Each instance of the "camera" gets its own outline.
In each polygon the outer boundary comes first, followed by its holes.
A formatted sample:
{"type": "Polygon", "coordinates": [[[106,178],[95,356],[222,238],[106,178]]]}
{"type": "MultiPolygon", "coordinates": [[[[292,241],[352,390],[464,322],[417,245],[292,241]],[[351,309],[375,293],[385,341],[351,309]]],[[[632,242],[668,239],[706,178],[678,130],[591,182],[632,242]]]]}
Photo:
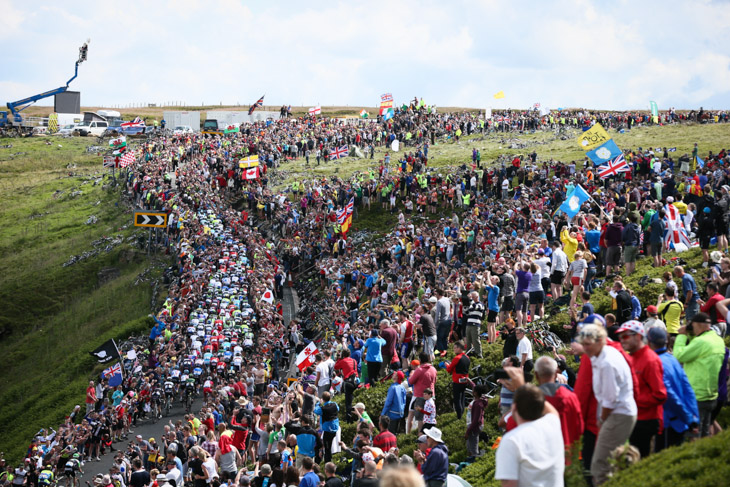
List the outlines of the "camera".
{"type": "Polygon", "coordinates": [[[509,379],[509,376],[507,372],[502,368],[496,368],[493,374],[495,379],[509,379]]]}

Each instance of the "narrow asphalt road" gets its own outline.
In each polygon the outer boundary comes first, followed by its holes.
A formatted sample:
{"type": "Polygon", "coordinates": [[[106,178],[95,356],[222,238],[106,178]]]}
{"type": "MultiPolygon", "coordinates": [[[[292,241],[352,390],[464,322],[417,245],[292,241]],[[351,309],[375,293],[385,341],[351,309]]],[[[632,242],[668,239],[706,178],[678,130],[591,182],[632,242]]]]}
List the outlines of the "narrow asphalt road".
{"type": "MultiPolygon", "coordinates": [[[[171,410],[169,416],[161,418],[155,421],[149,420],[139,421],[136,427],[132,427],[133,433],[129,434],[127,439],[113,444],[115,450],[126,450],[128,446],[135,438],[139,434],[146,440],[153,438],[161,445],[160,437],[164,431],[164,427],[170,420],[173,424],[178,420],[182,420],[185,414],[184,406],[177,400],[171,410]]],[[[101,461],[92,460],[91,462],[86,462],[82,468],[85,473],[81,476],[80,483],[81,487],[85,487],[85,481],[92,482],[95,475],[99,473],[104,474],[108,474],[113,463],[114,452],[107,451],[105,455],[101,456],[101,461]]],[[[198,398],[193,405],[192,411],[199,412],[203,405],[202,399],[198,398]]]]}

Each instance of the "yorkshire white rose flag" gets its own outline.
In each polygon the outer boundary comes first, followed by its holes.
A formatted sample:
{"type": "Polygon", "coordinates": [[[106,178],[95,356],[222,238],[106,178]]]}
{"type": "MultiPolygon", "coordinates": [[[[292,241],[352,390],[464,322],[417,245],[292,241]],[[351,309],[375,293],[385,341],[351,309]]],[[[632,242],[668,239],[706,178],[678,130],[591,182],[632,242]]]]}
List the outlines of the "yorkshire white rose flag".
{"type": "Polygon", "coordinates": [[[579,185],[577,185],[574,190],[562,204],[559,209],[565,213],[568,217],[573,218],[579,211],[582,204],[590,199],[590,195],[579,185]]]}

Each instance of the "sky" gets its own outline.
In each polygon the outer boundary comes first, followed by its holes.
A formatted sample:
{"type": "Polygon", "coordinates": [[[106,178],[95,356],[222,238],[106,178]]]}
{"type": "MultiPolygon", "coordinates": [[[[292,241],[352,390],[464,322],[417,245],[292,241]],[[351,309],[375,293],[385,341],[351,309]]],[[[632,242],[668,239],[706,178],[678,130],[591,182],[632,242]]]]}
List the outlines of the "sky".
{"type": "Polygon", "coordinates": [[[80,44],[91,38],[88,57],[69,89],[81,92],[81,106],[111,106],[148,103],[184,102],[190,105],[251,104],[265,93],[265,105],[324,106],[377,106],[383,93],[392,93],[397,104],[418,97],[438,106],[487,108],[527,107],[537,103],[546,108],[647,109],[651,99],[661,108],[730,108],[730,0],[556,0],[544,1],[372,0],[365,2],[328,1],[152,0],[49,2],[0,0],[0,100],[3,104],[62,86],[72,74],[80,44]],[[498,91],[505,91],[504,99],[492,98],[498,91]]]}

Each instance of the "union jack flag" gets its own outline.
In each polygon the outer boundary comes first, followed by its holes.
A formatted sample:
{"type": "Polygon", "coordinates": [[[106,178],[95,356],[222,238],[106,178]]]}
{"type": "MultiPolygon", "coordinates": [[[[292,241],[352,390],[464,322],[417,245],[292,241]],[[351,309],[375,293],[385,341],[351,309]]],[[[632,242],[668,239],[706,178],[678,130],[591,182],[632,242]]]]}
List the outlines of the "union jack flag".
{"type": "Polygon", "coordinates": [[[666,249],[676,248],[676,244],[683,243],[688,249],[692,247],[692,244],[684,226],[678,210],[673,204],[667,204],[665,207],[665,225],[664,244],[666,249]]]}
{"type": "Polygon", "coordinates": [[[354,205],[354,198],[351,198],[347,205],[341,210],[337,210],[336,214],[338,223],[341,225],[345,222],[346,218],[353,213],[354,205]]]}
{"type": "Polygon", "coordinates": [[[144,121],[138,116],[133,121],[129,122],[125,122],[121,124],[121,127],[130,128],[140,127],[144,127],[145,125],[144,121]]]}
{"type": "Polygon", "coordinates": [[[600,178],[603,179],[607,178],[610,176],[616,175],[621,172],[629,172],[630,169],[622,153],[621,155],[612,160],[608,161],[608,165],[603,165],[598,167],[598,173],[600,178]]]}
{"type": "Polygon", "coordinates": [[[329,159],[332,160],[341,158],[347,156],[349,152],[348,146],[345,145],[338,148],[334,148],[332,151],[329,155],[329,159]]]}
{"type": "Polygon", "coordinates": [[[108,368],[103,371],[104,378],[108,379],[114,376],[115,375],[122,374],[122,372],[121,365],[118,363],[108,368]]]}
{"type": "Polygon", "coordinates": [[[250,106],[249,110],[248,111],[248,115],[252,114],[256,108],[261,108],[263,105],[263,103],[265,95],[263,95],[257,102],[250,106]]]}
{"type": "Polygon", "coordinates": [[[385,102],[386,101],[393,101],[393,97],[391,93],[386,93],[382,95],[381,96],[381,101],[385,102]]]}

